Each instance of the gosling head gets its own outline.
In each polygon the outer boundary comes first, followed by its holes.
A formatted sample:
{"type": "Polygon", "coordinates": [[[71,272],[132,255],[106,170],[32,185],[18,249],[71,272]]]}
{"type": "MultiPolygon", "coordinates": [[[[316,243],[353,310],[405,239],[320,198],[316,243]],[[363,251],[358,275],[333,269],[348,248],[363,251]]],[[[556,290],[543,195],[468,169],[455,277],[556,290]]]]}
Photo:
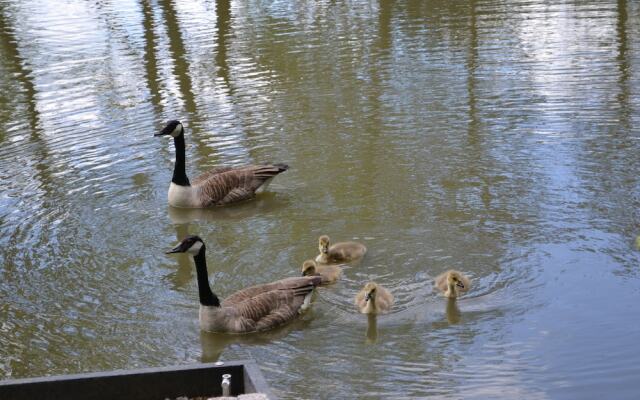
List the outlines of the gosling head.
{"type": "Polygon", "coordinates": [[[462,276],[457,272],[456,271],[452,271],[447,274],[447,281],[449,285],[454,285],[462,289],[465,289],[465,287],[462,276]]]}
{"type": "Polygon", "coordinates": [[[377,284],[374,282],[370,282],[365,285],[364,289],[365,293],[365,297],[364,297],[366,301],[373,300],[375,300],[375,298],[377,290],[377,284]]]}
{"type": "Polygon", "coordinates": [[[330,239],[327,235],[323,235],[319,237],[319,250],[321,254],[328,254],[329,250],[330,239]]]}
{"type": "Polygon", "coordinates": [[[203,242],[201,238],[197,236],[189,236],[184,239],[175,247],[165,254],[180,253],[187,253],[195,256],[199,254],[201,250],[205,247],[203,242]]]}
{"type": "Polygon", "coordinates": [[[302,276],[312,276],[316,274],[316,269],[317,263],[313,260],[307,260],[303,263],[302,268],[302,276]]]}
{"type": "Polygon", "coordinates": [[[184,131],[183,126],[180,121],[176,120],[170,120],[160,133],[153,134],[155,135],[153,136],[160,136],[169,135],[175,138],[176,137],[180,136],[184,131]]]}

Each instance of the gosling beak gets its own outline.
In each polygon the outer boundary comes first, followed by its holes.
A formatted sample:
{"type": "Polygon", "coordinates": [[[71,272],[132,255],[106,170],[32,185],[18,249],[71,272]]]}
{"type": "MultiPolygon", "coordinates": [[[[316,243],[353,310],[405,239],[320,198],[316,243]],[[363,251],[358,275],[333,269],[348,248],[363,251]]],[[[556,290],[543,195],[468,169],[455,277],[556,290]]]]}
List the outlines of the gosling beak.
{"type": "Polygon", "coordinates": [[[369,301],[371,298],[371,293],[366,293],[365,297],[365,301],[369,301]]]}
{"type": "Polygon", "coordinates": [[[181,248],[181,244],[178,245],[172,249],[166,252],[165,253],[165,254],[169,254],[178,253],[184,252],[185,251],[181,248]]]}
{"type": "Polygon", "coordinates": [[[464,284],[460,281],[459,280],[456,284],[456,286],[457,286],[462,289],[466,288],[465,287],[464,284]]]}

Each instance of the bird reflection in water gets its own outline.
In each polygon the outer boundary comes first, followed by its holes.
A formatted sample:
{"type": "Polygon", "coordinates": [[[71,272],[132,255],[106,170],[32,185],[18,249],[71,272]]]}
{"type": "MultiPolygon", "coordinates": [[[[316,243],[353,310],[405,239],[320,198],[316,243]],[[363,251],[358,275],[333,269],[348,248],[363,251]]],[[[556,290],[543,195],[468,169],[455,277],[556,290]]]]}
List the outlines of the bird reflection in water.
{"type": "Polygon", "coordinates": [[[451,324],[458,324],[461,319],[461,313],[457,305],[457,300],[454,298],[447,299],[446,311],[446,315],[447,321],[451,324]]]}
{"type": "Polygon", "coordinates": [[[229,334],[209,332],[200,330],[200,339],[202,350],[201,362],[214,362],[219,360],[226,347],[233,344],[239,344],[251,346],[268,344],[280,340],[293,333],[307,329],[313,319],[313,310],[309,309],[304,315],[293,321],[283,326],[268,331],[245,334],[229,334]]]}
{"type": "Polygon", "coordinates": [[[377,315],[373,314],[369,314],[367,315],[368,319],[368,323],[366,333],[366,343],[368,344],[372,344],[376,343],[378,338],[377,321],[377,315]]]}
{"type": "Polygon", "coordinates": [[[191,209],[187,208],[179,208],[168,206],[168,214],[173,224],[187,224],[196,221],[210,221],[239,220],[258,215],[274,212],[286,206],[289,202],[287,197],[284,193],[267,192],[261,194],[255,199],[249,201],[223,206],[216,207],[191,209]]]}

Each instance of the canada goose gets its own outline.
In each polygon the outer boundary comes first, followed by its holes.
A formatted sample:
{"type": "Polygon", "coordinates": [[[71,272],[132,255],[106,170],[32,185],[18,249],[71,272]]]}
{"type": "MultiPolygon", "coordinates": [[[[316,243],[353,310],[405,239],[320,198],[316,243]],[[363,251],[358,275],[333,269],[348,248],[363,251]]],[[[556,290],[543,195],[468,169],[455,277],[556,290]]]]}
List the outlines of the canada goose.
{"type": "Polygon", "coordinates": [[[460,294],[470,290],[470,280],[460,272],[455,270],[449,270],[435,277],[435,284],[438,289],[443,292],[444,296],[450,298],[456,298],[460,294]]]}
{"type": "Polygon", "coordinates": [[[394,303],[394,297],[388,290],[374,282],[369,282],[364,287],[355,297],[355,303],[361,313],[370,314],[378,314],[387,312],[394,303]]]}
{"type": "Polygon", "coordinates": [[[342,273],[342,268],[337,265],[319,265],[313,260],[306,260],[302,266],[302,276],[318,276],[322,277],[322,284],[329,284],[334,283],[341,277],[342,273]]]}
{"type": "Polygon", "coordinates": [[[189,236],[167,253],[188,253],[193,256],[196,267],[200,306],[199,317],[200,327],[206,331],[222,333],[246,333],[271,329],[285,323],[307,309],[310,305],[313,289],[321,283],[322,278],[317,276],[288,278],[266,284],[258,285],[243,289],[229,296],[221,304],[219,299],[212,291],[209,285],[205,254],[205,246],[201,238],[197,236],[189,236]]]}
{"type": "Polygon", "coordinates": [[[272,178],[289,168],[286,164],[251,165],[239,167],[220,167],[212,169],[195,178],[192,186],[187,176],[185,169],[185,146],[183,125],[177,119],[168,122],[164,129],[153,136],[160,136],[169,135],[173,137],[176,151],[176,158],[172,180],[168,192],[168,201],[171,206],[182,208],[200,208],[224,205],[252,198],[261,186],[266,187],[272,178]]]}
{"type": "Polygon", "coordinates": [[[350,262],[362,258],[365,254],[367,250],[366,246],[360,243],[350,241],[348,242],[341,242],[330,245],[330,238],[326,235],[319,236],[319,249],[320,253],[315,260],[319,263],[328,264],[333,263],[350,262]]]}

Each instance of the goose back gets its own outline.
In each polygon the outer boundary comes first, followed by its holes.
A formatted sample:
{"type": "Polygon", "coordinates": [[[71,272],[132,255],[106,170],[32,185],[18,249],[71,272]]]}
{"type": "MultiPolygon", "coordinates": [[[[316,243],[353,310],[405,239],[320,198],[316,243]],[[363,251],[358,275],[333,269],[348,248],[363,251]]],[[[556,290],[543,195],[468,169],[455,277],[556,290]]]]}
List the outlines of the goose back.
{"type": "Polygon", "coordinates": [[[321,254],[317,256],[316,261],[323,264],[342,263],[354,261],[361,258],[366,254],[367,250],[366,246],[357,242],[350,241],[346,242],[342,242],[336,243],[330,246],[327,254],[321,254]]]}
{"type": "Polygon", "coordinates": [[[193,183],[193,187],[196,191],[196,197],[203,207],[224,205],[249,199],[255,196],[257,190],[271,179],[280,173],[288,169],[287,164],[270,164],[266,165],[250,165],[237,168],[229,167],[218,167],[206,172],[194,179],[193,183]]]}
{"type": "Polygon", "coordinates": [[[265,284],[256,285],[242,289],[234,293],[223,300],[222,306],[232,306],[241,303],[246,300],[250,299],[263,293],[273,291],[294,291],[298,290],[306,291],[307,289],[312,290],[314,286],[314,282],[318,281],[307,277],[291,277],[265,284]]]}
{"type": "Polygon", "coordinates": [[[321,283],[321,277],[288,278],[267,284],[248,287],[233,294],[223,301],[220,307],[200,306],[200,322],[202,329],[210,331],[234,333],[244,333],[262,331],[277,327],[291,320],[304,310],[305,306],[309,302],[313,289],[321,283]]]}

